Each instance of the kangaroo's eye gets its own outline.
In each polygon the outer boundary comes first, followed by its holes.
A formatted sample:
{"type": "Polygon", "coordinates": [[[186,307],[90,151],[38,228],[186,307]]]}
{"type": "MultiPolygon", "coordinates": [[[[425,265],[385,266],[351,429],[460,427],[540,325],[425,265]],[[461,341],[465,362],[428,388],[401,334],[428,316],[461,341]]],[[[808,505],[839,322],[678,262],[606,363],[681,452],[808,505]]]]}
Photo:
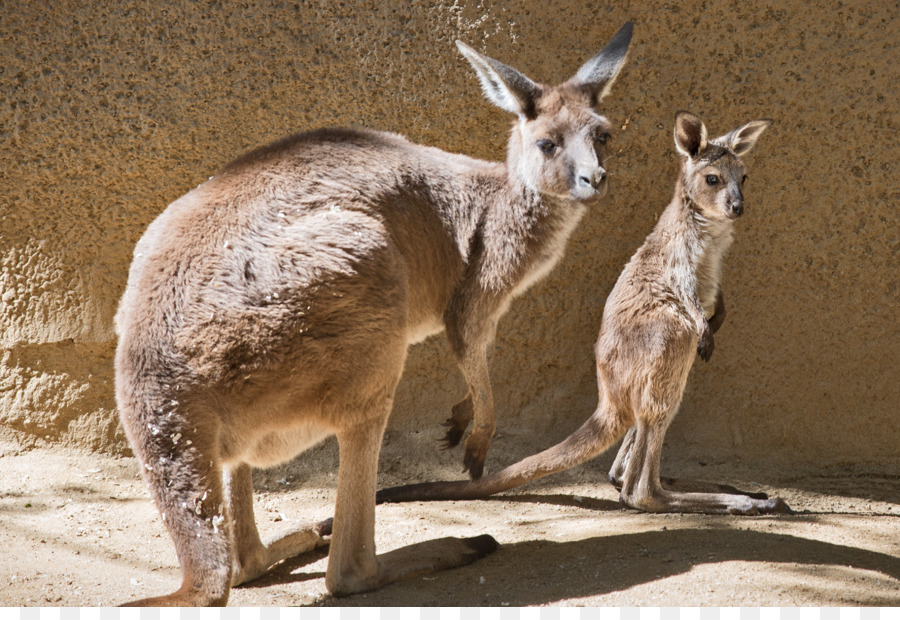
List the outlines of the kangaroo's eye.
{"type": "Polygon", "coordinates": [[[716,175],[708,175],[707,174],[706,179],[707,184],[711,186],[715,185],[719,183],[719,177],[716,175]]]}
{"type": "Polygon", "coordinates": [[[747,175],[743,175],[741,182],[742,184],[746,182],[748,178],[747,175]]]}
{"type": "Polygon", "coordinates": [[[603,132],[596,136],[595,141],[601,145],[605,145],[609,140],[611,136],[608,132],[603,132]]]}
{"type": "Polygon", "coordinates": [[[543,153],[547,155],[551,154],[555,150],[556,146],[554,142],[548,139],[539,139],[536,144],[539,150],[543,153]]]}

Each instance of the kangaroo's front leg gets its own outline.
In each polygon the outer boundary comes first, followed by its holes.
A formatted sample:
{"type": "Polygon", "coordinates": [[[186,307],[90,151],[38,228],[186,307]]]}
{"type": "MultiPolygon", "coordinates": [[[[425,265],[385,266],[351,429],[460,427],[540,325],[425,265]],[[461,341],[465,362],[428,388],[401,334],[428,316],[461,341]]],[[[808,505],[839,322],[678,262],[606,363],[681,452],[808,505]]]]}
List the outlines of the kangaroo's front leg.
{"type": "Polygon", "coordinates": [[[726,313],[723,294],[721,288],[719,288],[717,295],[715,308],[712,317],[709,318],[708,322],[709,326],[713,333],[716,333],[721,327],[725,320],[726,313]]]}
{"type": "Polygon", "coordinates": [[[713,330],[710,323],[705,317],[702,306],[696,296],[693,296],[686,305],[687,310],[691,315],[696,324],[696,328],[698,337],[697,348],[697,352],[702,360],[708,362],[712,355],[714,348],[714,339],[713,334],[715,330],[713,330]]]}
{"type": "MultiPolygon", "coordinates": [[[[467,353],[461,360],[461,367],[469,386],[474,422],[472,433],[465,442],[464,471],[468,471],[473,480],[481,479],[484,469],[484,464],[496,427],[493,408],[493,400],[489,374],[488,353],[478,346],[467,353]]],[[[492,346],[492,341],[485,346],[492,346]]]]}
{"type": "Polygon", "coordinates": [[[454,407],[453,415],[448,423],[452,430],[460,427],[460,435],[470,419],[474,419],[474,427],[465,444],[464,471],[468,471],[472,479],[477,480],[483,475],[485,459],[495,430],[495,423],[489,369],[497,321],[494,315],[497,305],[473,295],[468,299],[462,294],[452,306],[453,310],[444,317],[449,341],[469,388],[467,399],[454,407]]]}
{"type": "Polygon", "coordinates": [[[451,417],[443,424],[448,429],[443,440],[443,449],[451,449],[456,447],[459,443],[469,424],[472,420],[474,416],[474,410],[471,392],[469,392],[464,399],[452,407],[451,417]]]}

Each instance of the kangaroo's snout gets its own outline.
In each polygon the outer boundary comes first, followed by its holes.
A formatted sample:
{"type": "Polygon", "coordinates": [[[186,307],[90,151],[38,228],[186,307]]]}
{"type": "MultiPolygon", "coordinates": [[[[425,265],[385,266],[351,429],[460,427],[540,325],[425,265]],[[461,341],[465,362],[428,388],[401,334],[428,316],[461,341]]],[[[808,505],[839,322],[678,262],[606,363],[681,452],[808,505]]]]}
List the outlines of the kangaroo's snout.
{"type": "Polygon", "coordinates": [[[726,204],[728,216],[732,218],[740,217],[743,213],[744,209],[744,201],[742,193],[739,189],[736,194],[729,195],[726,204]]]}
{"type": "Polygon", "coordinates": [[[606,171],[602,167],[598,167],[592,171],[580,174],[578,178],[579,184],[584,187],[590,187],[594,189],[598,189],[606,179],[607,175],[606,171]]]}
{"type": "Polygon", "coordinates": [[[593,199],[605,194],[607,187],[606,188],[607,172],[601,165],[587,169],[579,170],[576,176],[575,190],[574,194],[582,200],[593,199]]]}

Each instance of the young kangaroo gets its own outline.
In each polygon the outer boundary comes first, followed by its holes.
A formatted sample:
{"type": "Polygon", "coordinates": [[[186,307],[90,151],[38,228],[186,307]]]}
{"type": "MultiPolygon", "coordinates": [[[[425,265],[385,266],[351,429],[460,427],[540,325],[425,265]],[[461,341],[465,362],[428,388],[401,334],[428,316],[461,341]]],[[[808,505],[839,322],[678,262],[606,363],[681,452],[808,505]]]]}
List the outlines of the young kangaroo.
{"type": "Polygon", "coordinates": [[[788,506],[780,499],[769,500],[764,494],[746,495],[730,486],[672,482],[672,487],[705,488],[706,492],[685,492],[663,487],[658,471],[665,432],[678,409],[695,352],[708,362],[714,347],[713,333],[722,325],[725,313],[720,283],[723,259],[731,243],[734,222],[744,211],[742,186],[746,176],[742,156],[752,148],[771,120],[755,120],[717,139],[709,140],[702,120],[689,112],[678,112],[675,121],[675,145],[684,160],[673,198],[652,232],[626,266],[606,302],[599,337],[595,347],[599,395],[598,408],[584,424],[561,443],[477,481],[425,483],[379,491],[378,501],[402,501],[482,498],[574,466],[604,452],[630,428],[609,477],[621,490],[621,503],[637,509],[654,512],[692,512],[746,514],[788,512],[788,506]]]}
{"type": "Polygon", "coordinates": [[[340,465],[326,586],[336,596],[366,591],[415,574],[466,564],[497,548],[491,536],[437,540],[376,557],[374,538],[376,471],[381,441],[409,345],[445,328],[469,387],[468,398],[454,409],[455,442],[473,415],[476,427],[466,443],[465,466],[479,478],[494,429],[488,360],[497,322],[513,298],[552,268],[577,222],[607,191],[604,148],[611,124],[595,110],[624,63],[633,28],[627,23],[606,47],[564,84],[548,88],[458,42],[459,49],[476,70],[487,98],[515,116],[506,164],[486,162],[410,143],[400,136],[369,131],[325,130],[294,136],[247,154],[169,206],[139,241],[117,318],[116,390],[120,416],[149,488],[174,541],[183,575],[182,587],[170,595],[135,602],[144,605],[225,604],[231,586],[254,579],[276,563],[322,544],[323,527],[305,526],[261,543],[253,518],[251,466],[271,466],[291,458],[333,433],[339,441],[340,465]]]}

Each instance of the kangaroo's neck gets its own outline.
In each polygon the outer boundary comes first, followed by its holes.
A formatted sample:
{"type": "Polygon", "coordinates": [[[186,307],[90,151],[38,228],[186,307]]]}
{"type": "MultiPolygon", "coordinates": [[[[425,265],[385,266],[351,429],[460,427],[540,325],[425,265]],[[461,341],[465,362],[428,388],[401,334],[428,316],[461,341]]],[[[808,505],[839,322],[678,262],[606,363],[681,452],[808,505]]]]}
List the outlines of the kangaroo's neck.
{"type": "Polygon", "coordinates": [[[542,195],[522,181],[513,160],[507,162],[505,182],[493,192],[484,196],[483,218],[480,225],[482,251],[479,261],[479,280],[483,288],[500,292],[520,293],[547,274],[563,255],[568,238],[586,211],[586,207],[568,198],[542,195]]]}

